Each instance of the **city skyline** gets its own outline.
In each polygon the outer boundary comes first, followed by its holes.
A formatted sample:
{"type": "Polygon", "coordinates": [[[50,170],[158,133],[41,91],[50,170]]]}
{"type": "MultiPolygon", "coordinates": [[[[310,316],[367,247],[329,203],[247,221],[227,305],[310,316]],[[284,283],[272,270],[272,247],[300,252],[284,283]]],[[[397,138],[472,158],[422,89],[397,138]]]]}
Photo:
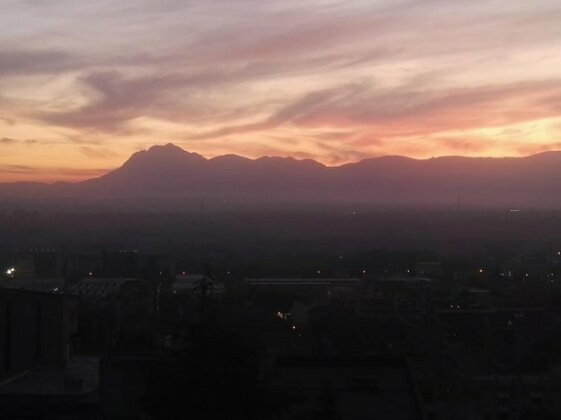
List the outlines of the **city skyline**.
{"type": "Polygon", "coordinates": [[[207,157],[232,154],[255,158],[266,155],[313,159],[331,166],[383,155],[403,155],[415,158],[449,155],[480,156],[523,156],[561,148],[560,68],[561,6],[555,1],[449,1],[338,1],[316,0],[294,5],[279,1],[221,0],[207,4],[197,2],[168,0],[156,3],[128,0],[115,4],[105,0],[89,4],[67,1],[9,0],[3,9],[0,51],[0,182],[27,181],[78,181],[113,170],[135,151],[170,142],[207,157]]]}

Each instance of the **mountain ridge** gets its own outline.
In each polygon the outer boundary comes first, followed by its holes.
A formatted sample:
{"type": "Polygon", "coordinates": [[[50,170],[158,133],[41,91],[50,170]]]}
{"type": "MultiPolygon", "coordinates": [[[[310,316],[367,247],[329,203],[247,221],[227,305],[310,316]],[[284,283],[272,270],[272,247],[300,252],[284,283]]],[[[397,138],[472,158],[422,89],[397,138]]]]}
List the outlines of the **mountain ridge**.
{"type": "Polygon", "coordinates": [[[561,208],[561,152],[545,152],[525,157],[481,157],[446,156],[423,159],[395,156],[376,157],[338,166],[327,166],[314,160],[268,156],[252,159],[232,154],[207,158],[169,143],[134,153],[119,167],[101,176],[76,183],[57,183],[53,184],[25,183],[0,184],[0,194],[25,200],[54,200],[59,198],[82,200],[158,200],[187,201],[204,196],[219,202],[351,203],[358,202],[376,205],[415,205],[421,203],[438,206],[451,205],[461,199],[467,205],[492,207],[515,206],[561,208]]]}
{"type": "Polygon", "coordinates": [[[46,186],[63,184],[66,185],[74,185],[84,183],[104,177],[114,172],[135,161],[149,156],[153,156],[154,152],[169,149],[184,153],[185,156],[191,157],[201,162],[238,162],[248,163],[253,162],[276,161],[303,163],[308,163],[325,168],[343,168],[366,164],[387,161],[410,162],[459,161],[491,161],[495,162],[506,161],[510,161],[533,160],[546,158],[557,157],[561,160],[561,151],[546,151],[524,156],[503,156],[499,157],[487,156],[477,156],[477,157],[457,155],[445,155],[426,158],[417,158],[401,155],[387,155],[365,158],[355,162],[351,162],[333,166],[329,166],[310,158],[302,159],[291,157],[271,156],[267,155],[256,158],[251,158],[235,154],[226,154],[207,158],[197,153],[187,151],[178,146],[173,143],[167,143],[162,145],[155,145],[143,150],[135,152],[120,166],[100,176],[74,182],[58,181],[48,183],[37,181],[28,181],[0,182],[0,186],[13,185],[46,186]]]}

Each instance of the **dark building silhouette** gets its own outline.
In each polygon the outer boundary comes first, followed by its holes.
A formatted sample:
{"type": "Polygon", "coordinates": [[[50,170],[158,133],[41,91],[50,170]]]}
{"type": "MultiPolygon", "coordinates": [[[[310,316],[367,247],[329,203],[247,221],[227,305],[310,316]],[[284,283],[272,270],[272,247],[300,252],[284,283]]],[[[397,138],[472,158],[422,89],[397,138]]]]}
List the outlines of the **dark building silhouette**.
{"type": "Polygon", "coordinates": [[[86,277],[94,277],[100,275],[102,268],[102,255],[98,253],[87,253],[85,254],[73,254],[68,256],[65,260],[65,275],[71,279],[78,279],[86,277]]]}
{"type": "Polygon", "coordinates": [[[55,293],[45,293],[20,290],[0,289],[0,416],[3,420],[12,419],[94,419],[98,410],[99,400],[96,393],[99,380],[99,361],[95,358],[73,358],[72,337],[77,334],[78,302],[76,297],[55,293]]]}
{"type": "Polygon", "coordinates": [[[65,295],[33,292],[18,290],[0,289],[0,321],[3,345],[0,350],[2,354],[2,366],[0,378],[7,378],[38,365],[57,366],[63,366],[71,357],[72,353],[71,336],[77,333],[78,311],[78,302],[77,298],[65,295]]]}
{"type": "Polygon", "coordinates": [[[119,250],[117,251],[103,251],[102,258],[102,276],[108,278],[129,278],[138,277],[140,270],[140,259],[139,252],[135,250],[131,251],[127,250],[119,250]]]}
{"type": "Polygon", "coordinates": [[[59,251],[54,248],[33,248],[18,254],[16,258],[15,271],[15,276],[22,278],[60,278],[63,274],[63,262],[59,251]]]}

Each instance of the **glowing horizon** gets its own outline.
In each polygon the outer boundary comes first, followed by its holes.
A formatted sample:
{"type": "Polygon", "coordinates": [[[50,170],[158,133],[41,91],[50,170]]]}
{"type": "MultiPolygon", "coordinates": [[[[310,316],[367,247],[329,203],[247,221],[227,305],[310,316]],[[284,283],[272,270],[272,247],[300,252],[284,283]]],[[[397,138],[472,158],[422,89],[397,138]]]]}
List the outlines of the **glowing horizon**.
{"type": "Polygon", "coordinates": [[[169,142],[209,158],[230,153],[255,159],[264,155],[313,159],[332,166],[384,155],[401,155],[416,158],[450,155],[491,157],[520,156],[561,149],[561,4],[556,0],[491,0],[487,1],[387,0],[312,0],[291,5],[281,1],[225,0],[206,2],[167,0],[152,3],[135,0],[93,2],[6,0],[0,20],[0,182],[27,181],[75,181],[102,174],[121,165],[133,152],[169,142]]]}

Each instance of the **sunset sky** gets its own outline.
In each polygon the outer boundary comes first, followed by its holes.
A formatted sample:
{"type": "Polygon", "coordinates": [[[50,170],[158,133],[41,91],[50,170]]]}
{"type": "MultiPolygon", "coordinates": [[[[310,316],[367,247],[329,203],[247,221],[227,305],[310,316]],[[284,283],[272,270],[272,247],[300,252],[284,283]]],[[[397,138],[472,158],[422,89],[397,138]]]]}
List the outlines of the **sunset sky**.
{"type": "Polygon", "coordinates": [[[306,1],[268,0],[93,0],[3,0],[0,18],[0,181],[37,180],[41,181],[78,180],[98,175],[120,165],[130,154],[153,145],[171,142],[207,157],[230,153],[251,157],[271,155],[316,159],[330,166],[381,155],[398,154],[421,158],[443,155],[516,156],[561,149],[561,0],[310,0],[306,1]]]}

